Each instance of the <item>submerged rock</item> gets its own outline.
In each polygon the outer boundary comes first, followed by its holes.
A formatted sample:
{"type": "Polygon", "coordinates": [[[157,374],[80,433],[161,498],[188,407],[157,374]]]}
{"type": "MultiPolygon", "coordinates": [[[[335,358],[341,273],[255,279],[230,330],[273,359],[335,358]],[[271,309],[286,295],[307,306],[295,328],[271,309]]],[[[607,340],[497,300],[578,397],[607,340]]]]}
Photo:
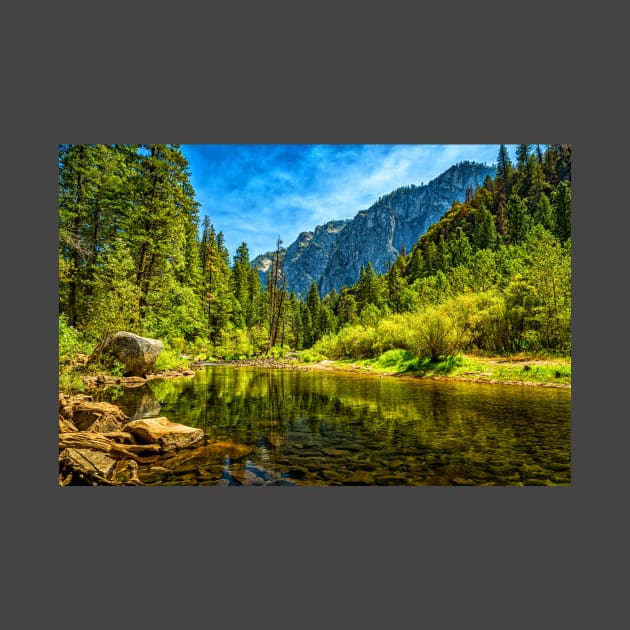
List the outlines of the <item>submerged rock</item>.
{"type": "Polygon", "coordinates": [[[358,470],[353,472],[347,477],[342,481],[343,485],[374,485],[374,476],[371,472],[367,471],[358,470]]]}

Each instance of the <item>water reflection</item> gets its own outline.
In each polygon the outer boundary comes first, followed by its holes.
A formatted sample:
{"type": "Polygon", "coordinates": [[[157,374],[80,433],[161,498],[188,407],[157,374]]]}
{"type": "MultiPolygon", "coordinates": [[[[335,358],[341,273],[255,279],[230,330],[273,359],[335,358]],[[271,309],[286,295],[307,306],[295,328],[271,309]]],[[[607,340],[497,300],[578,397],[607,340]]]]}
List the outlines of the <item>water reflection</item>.
{"type": "Polygon", "coordinates": [[[210,444],[234,444],[249,448],[247,455],[221,455],[221,462],[201,455],[192,477],[189,466],[175,465],[169,483],[184,485],[200,483],[215,485],[498,485],[565,485],[570,483],[570,390],[367,377],[362,375],[213,366],[189,379],[152,381],[150,387],[161,414],[176,422],[203,428],[210,444]]]}
{"type": "Polygon", "coordinates": [[[141,418],[156,417],[160,415],[161,408],[160,403],[153,391],[149,383],[138,386],[130,387],[116,387],[108,389],[105,395],[109,401],[117,404],[131,420],[136,420],[141,418]]]}

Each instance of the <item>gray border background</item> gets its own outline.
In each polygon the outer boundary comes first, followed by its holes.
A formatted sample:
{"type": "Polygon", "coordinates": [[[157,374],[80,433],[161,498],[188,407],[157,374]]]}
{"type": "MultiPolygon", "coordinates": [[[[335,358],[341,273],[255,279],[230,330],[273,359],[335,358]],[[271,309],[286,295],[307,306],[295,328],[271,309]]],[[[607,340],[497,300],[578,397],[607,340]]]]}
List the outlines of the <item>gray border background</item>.
{"type": "Polygon", "coordinates": [[[625,389],[615,362],[622,353],[625,310],[608,302],[625,289],[623,235],[625,180],[624,156],[618,154],[628,122],[621,115],[623,76],[611,80],[622,51],[621,16],[595,16],[571,4],[566,10],[533,1],[508,13],[503,3],[402,9],[402,3],[294,3],[269,1],[197,8],[196,4],[110,3],[90,10],[85,3],[65,2],[30,10],[6,9],[2,50],[6,68],[3,121],[10,140],[4,147],[3,243],[5,347],[9,432],[5,444],[5,487],[10,499],[4,512],[8,618],[17,615],[21,627],[33,625],[36,612],[73,627],[190,627],[195,623],[262,624],[288,628],[351,627],[456,627],[461,624],[495,628],[567,627],[577,620],[591,627],[616,627],[624,582],[613,578],[616,568],[626,569],[628,520],[614,486],[626,482],[624,423],[614,394],[625,389]],[[56,484],[57,145],[62,142],[297,143],[523,143],[572,142],[574,258],[573,486],[565,488],[283,488],[274,490],[193,488],[59,488],[56,484]]]}

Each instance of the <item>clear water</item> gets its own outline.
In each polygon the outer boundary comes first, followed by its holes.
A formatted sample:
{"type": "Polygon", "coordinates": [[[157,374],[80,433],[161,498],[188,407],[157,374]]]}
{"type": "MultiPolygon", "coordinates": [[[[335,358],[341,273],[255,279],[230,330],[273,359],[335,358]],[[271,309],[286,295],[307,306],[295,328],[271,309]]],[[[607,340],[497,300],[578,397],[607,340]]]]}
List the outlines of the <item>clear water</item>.
{"type": "Polygon", "coordinates": [[[436,381],[327,372],[221,366],[210,366],[189,378],[153,381],[139,389],[108,390],[107,398],[120,405],[132,417],[164,415],[172,421],[204,429],[207,444],[198,449],[188,449],[142,467],[140,477],[146,483],[160,485],[569,485],[571,481],[571,394],[569,389],[436,381]]]}

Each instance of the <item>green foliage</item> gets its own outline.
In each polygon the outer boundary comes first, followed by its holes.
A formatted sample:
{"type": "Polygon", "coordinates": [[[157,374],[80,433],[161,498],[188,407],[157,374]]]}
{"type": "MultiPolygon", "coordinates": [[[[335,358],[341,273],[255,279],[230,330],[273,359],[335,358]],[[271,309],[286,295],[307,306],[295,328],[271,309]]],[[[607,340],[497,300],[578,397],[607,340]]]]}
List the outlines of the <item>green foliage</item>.
{"type": "Polygon", "coordinates": [[[378,323],[382,317],[381,310],[375,304],[371,303],[367,303],[361,310],[359,317],[359,320],[362,326],[367,327],[376,327],[378,323]]]}
{"type": "Polygon", "coordinates": [[[90,355],[91,348],[77,329],[68,324],[68,317],[64,314],[60,314],[58,318],[58,367],[59,389],[62,391],[81,391],[85,388],[81,379],[81,374],[85,372],[84,364],[77,362],[77,356],[81,354],[90,355]]]}
{"type": "Polygon", "coordinates": [[[167,346],[160,361],[166,370],[182,366],[180,354],[204,357],[232,358],[260,355],[279,356],[289,350],[306,350],[305,356],[372,360],[386,355],[385,361],[431,363],[453,361],[460,351],[515,352],[522,350],[571,352],[571,145],[519,146],[516,163],[512,165],[504,144],[499,151],[497,176],[467,194],[465,203],[456,202],[406,254],[405,247],[386,274],[378,275],[368,262],[355,285],[321,297],[314,282],[305,300],[287,293],[282,267],[285,253],[279,241],[267,287],[261,287],[258,272],[252,268],[246,243],[240,244],[231,266],[223,235],[205,216],[199,238],[198,206],[189,179],[188,166],[178,145],[61,145],[59,155],[59,244],[60,378],[69,383],[77,374],[73,357],[82,347],[120,329],[164,340],[167,346]]]}
{"type": "Polygon", "coordinates": [[[101,338],[120,330],[128,330],[133,327],[138,318],[138,311],[139,291],[132,279],[135,266],[126,244],[121,239],[117,239],[105,246],[101,256],[101,268],[99,273],[92,282],[92,297],[87,307],[85,329],[96,337],[101,338]]]}
{"type": "Polygon", "coordinates": [[[169,340],[177,338],[181,338],[187,342],[199,337],[204,331],[204,320],[201,302],[198,294],[191,287],[183,286],[167,275],[164,283],[156,287],[147,300],[148,311],[140,327],[141,334],[151,337],[169,340]]]}
{"type": "Polygon", "coordinates": [[[327,359],[328,357],[317,350],[313,348],[304,350],[300,354],[300,358],[302,362],[307,363],[314,363],[322,361],[327,359]]]}
{"type": "Polygon", "coordinates": [[[395,373],[402,373],[410,371],[420,371],[423,361],[411,352],[400,348],[396,348],[387,351],[368,363],[373,368],[395,373]]]}
{"type": "Polygon", "coordinates": [[[340,330],[337,334],[331,334],[323,336],[313,347],[315,351],[330,358],[336,359],[347,358],[369,358],[374,356],[374,345],[376,341],[376,332],[374,328],[368,327],[361,325],[347,325],[340,330]]]}
{"type": "Polygon", "coordinates": [[[66,314],[60,314],[58,317],[58,357],[60,365],[73,359],[76,355],[84,350],[84,345],[81,339],[81,335],[77,329],[68,324],[68,318],[66,314]]]}
{"type": "Polygon", "coordinates": [[[181,350],[176,347],[173,347],[165,343],[162,351],[155,362],[153,369],[154,372],[162,372],[172,370],[181,370],[190,367],[190,359],[181,356],[181,350]]]}
{"type": "Polygon", "coordinates": [[[505,208],[505,213],[507,229],[508,243],[518,244],[524,241],[532,225],[532,222],[525,201],[518,196],[513,194],[509,198],[505,208]]]}
{"type": "Polygon", "coordinates": [[[411,349],[417,357],[425,357],[434,362],[454,356],[464,348],[468,339],[468,330],[464,319],[443,306],[439,307],[431,306],[415,314],[411,320],[412,331],[411,336],[411,349]]]}
{"type": "Polygon", "coordinates": [[[522,305],[524,285],[519,280],[510,285],[506,295],[490,291],[479,295],[478,312],[478,320],[474,328],[471,346],[475,348],[493,352],[511,352],[523,349],[524,309],[522,305]]]}
{"type": "Polygon", "coordinates": [[[254,355],[254,346],[246,330],[239,328],[232,328],[221,331],[219,338],[219,343],[214,347],[214,352],[217,357],[224,359],[238,359],[250,357],[254,355]]]}

